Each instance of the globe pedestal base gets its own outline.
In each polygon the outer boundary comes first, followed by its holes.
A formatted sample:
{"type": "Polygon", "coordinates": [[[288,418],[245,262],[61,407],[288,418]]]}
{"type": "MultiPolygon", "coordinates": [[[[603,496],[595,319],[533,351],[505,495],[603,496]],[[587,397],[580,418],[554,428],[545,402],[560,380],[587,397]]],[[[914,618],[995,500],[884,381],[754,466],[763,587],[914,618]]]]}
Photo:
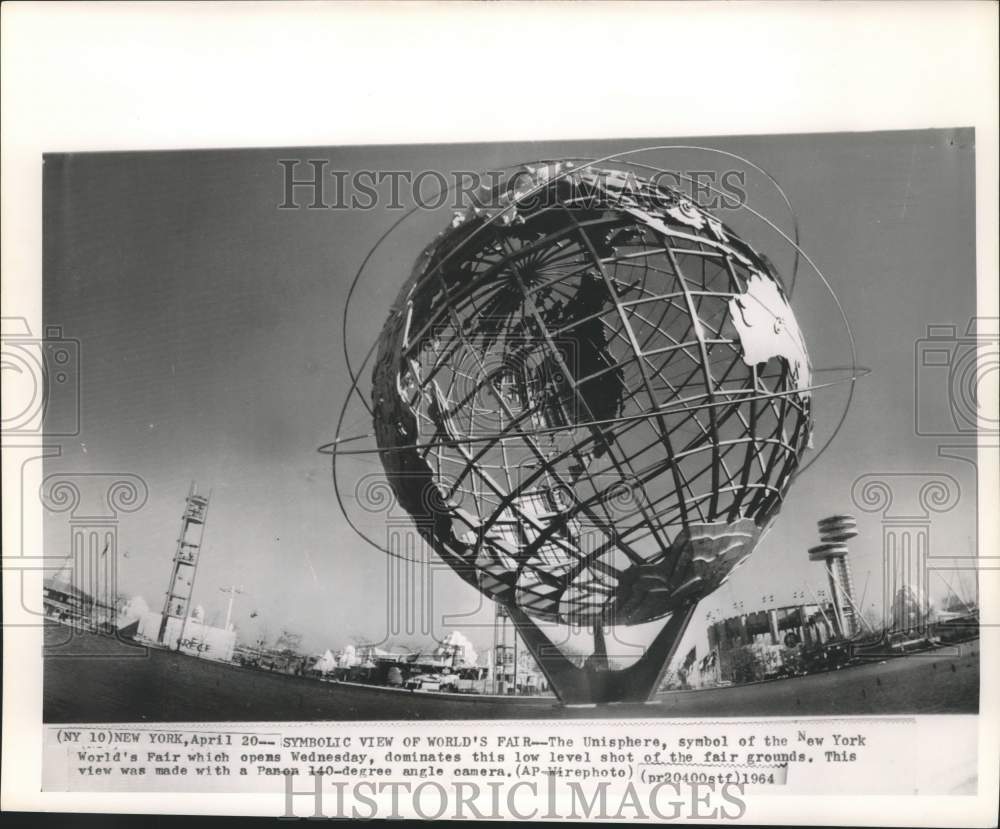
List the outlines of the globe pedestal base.
{"type": "Polygon", "coordinates": [[[595,626],[595,651],[581,668],[565,657],[529,616],[516,606],[507,606],[506,611],[556,695],[563,704],[598,704],[616,702],[646,702],[656,692],[697,607],[697,603],[692,603],[676,610],[642,656],[632,665],[625,669],[613,670],[609,668],[603,634],[599,626],[595,626]]]}

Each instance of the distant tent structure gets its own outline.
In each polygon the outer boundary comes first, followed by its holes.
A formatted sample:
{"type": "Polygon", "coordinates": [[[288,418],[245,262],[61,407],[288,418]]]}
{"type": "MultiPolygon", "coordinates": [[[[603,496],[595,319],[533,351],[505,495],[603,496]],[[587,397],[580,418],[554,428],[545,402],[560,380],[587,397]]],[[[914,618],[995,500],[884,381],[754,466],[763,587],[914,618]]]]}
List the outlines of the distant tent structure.
{"type": "Polygon", "coordinates": [[[891,630],[901,632],[920,630],[935,618],[934,610],[924,590],[908,585],[903,585],[896,593],[891,606],[891,630]]]}
{"type": "Polygon", "coordinates": [[[357,661],[356,651],[355,646],[348,644],[338,656],[337,661],[338,667],[347,668],[353,667],[357,661]]]}
{"type": "Polygon", "coordinates": [[[290,651],[294,652],[300,650],[302,635],[291,631],[287,629],[283,629],[280,635],[277,639],[274,645],[274,650],[281,651],[290,651]]]}
{"type": "Polygon", "coordinates": [[[125,624],[119,628],[118,633],[119,637],[125,639],[134,639],[137,635],[140,622],[139,618],[125,624]]]}
{"type": "Polygon", "coordinates": [[[458,631],[453,631],[442,641],[434,653],[437,658],[446,657],[455,664],[470,665],[476,665],[478,661],[478,655],[469,639],[458,631]]]}
{"type": "Polygon", "coordinates": [[[337,662],[332,653],[328,648],[320,659],[319,658],[312,667],[313,672],[328,673],[333,671],[337,666],[337,662]]]}
{"type": "Polygon", "coordinates": [[[150,612],[148,604],[142,596],[134,596],[128,600],[122,608],[119,614],[118,626],[121,628],[133,622],[137,622],[144,616],[150,612]]]}

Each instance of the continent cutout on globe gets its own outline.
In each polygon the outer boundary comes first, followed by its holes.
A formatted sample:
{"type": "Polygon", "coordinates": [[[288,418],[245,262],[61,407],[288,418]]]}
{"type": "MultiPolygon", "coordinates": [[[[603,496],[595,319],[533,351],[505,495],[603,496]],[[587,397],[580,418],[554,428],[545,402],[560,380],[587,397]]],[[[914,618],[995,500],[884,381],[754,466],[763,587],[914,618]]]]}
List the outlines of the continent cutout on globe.
{"type": "Polygon", "coordinates": [[[744,292],[734,297],[729,303],[732,322],[738,333],[745,363],[749,366],[765,363],[772,358],[779,357],[788,361],[798,390],[808,389],[812,381],[808,357],[800,329],[790,306],[777,282],[764,274],[753,272],[744,292]]]}

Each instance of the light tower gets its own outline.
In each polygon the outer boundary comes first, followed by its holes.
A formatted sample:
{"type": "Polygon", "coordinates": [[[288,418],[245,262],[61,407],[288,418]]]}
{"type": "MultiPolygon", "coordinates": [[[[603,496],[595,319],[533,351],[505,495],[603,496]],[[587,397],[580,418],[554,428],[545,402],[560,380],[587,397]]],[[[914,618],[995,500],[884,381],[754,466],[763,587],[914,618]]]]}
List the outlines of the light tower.
{"type": "Polygon", "coordinates": [[[225,625],[223,629],[228,630],[231,622],[232,613],[235,596],[243,594],[244,591],[242,586],[231,585],[227,587],[220,588],[221,592],[228,594],[228,601],[225,625]]]}
{"type": "Polygon", "coordinates": [[[513,646],[507,644],[507,624],[509,617],[506,608],[496,602],[493,627],[493,646],[492,663],[490,667],[492,694],[507,694],[508,688],[506,677],[506,670],[508,662],[508,654],[511,654],[512,676],[511,684],[516,694],[519,666],[518,637],[518,627],[512,623],[513,631],[513,646]]]}
{"type": "Polygon", "coordinates": [[[199,495],[193,482],[186,498],[181,524],[181,528],[174,557],[170,583],[166,596],[157,641],[164,645],[169,621],[172,617],[182,620],[177,642],[183,639],[201,548],[210,495],[199,495]]]}
{"type": "Polygon", "coordinates": [[[855,610],[853,580],[848,559],[848,548],[846,542],[858,535],[856,519],[848,515],[835,515],[819,520],[818,527],[822,544],[809,549],[809,557],[811,561],[825,561],[830,586],[835,623],[837,627],[837,633],[843,637],[849,637],[855,633],[857,625],[855,610]]]}

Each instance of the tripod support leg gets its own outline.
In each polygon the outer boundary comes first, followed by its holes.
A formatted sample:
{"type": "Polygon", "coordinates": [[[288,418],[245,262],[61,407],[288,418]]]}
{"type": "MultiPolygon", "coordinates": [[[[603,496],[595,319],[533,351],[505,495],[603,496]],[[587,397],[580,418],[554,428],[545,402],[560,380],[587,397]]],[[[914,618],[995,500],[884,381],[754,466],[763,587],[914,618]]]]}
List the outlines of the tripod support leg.
{"type": "Polygon", "coordinates": [[[588,704],[618,702],[645,702],[656,692],[697,607],[697,603],[690,603],[676,610],[641,657],[627,669],[611,670],[608,666],[602,631],[598,637],[595,627],[595,658],[590,659],[584,667],[578,667],[559,650],[526,613],[516,606],[507,606],[507,612],[517,628],[519,634],[558,697],[565,704],[588,704]]]}

